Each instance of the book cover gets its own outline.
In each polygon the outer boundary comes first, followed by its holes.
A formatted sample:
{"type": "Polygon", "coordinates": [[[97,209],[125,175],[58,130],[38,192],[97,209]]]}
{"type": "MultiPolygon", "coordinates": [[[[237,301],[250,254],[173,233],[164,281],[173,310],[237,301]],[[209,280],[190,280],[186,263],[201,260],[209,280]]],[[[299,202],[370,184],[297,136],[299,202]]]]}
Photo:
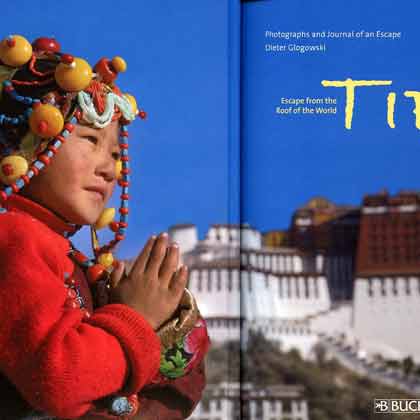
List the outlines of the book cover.
{"type": "Polygon", "coordinates": [[[241,145],[241,222],[247,222],[262,235],[259,248],[250,246],[242,255],[246,270],[242,277],[244,309],[251,340],[244,357],[244,376],[250,387],[243,408],[246,418],[366,419],[385,412],[393,419],[418,410],[420,346],[415,332],[419,329],[420,273],[419,234],[419,180],[416,168],[420,145],[418,120],[419,60],[415,50],[420,36],[416,22],[417,4],[405,2],[354,1],[340,4],[330,1],[306,2],[273,1],[246,2],[242,9],[242,33],[241,90],[242,94],[241,145]]]}

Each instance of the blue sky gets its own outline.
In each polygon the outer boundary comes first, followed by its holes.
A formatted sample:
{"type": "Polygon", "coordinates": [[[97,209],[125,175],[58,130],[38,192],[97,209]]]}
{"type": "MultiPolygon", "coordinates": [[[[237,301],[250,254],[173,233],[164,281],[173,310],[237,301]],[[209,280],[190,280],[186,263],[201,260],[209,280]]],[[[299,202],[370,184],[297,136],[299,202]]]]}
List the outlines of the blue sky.
{"type": "MultiPolygon", "coordinates": [[[[418,165],[420,154],[420,131],[414,126],[413,100],[403,97],[404,90],[420,90],[420,56],[418,52],[420,37],[418,22],[420,7],[416,2],[372,1],[355,0],[350,2],[321,1],[313,2],[299,0],[286,2],[274,0],[246,4],[244,14],[243,107],[242,146],[243,153],[242,178],[242,217],[260,230],[287,228],[293,211],[314,196],[321,195],[339,204],[360,204],[364,194],[375,193],[386,187],[393,195],[401,189],[419,189],[418,165]],[[402,37],[400,41],[368,40],[327,40],[327,51],[321,54],[265,53],[264,30],[281,31],[362,31],[402,31],[402,37]],[[321,97],[329,95],[338,99],[338,114],[333,116],[310,116],[281,117],[275,115],[274,110],[282,97],[321,97]],[[392,87],[361,88],[357,90],[352,131],[344,128],[345,89],[323,88],[320,80],[343,80],[349,77],[356,79],[393,80],[392,87]],[[386,123],[386,97],[391,90],[397,93],[395,113],[396,129],[390,129],[386,123]]],[[[315,40],[302,40],[296,44],[317,44],[315,40]]]]}
{"type": "MultiPolygon", "coordinates": [[[[21,34],[31,41],[40,36],[53,36],[61,43],[62,51],[85,58],[93,65],[103,56],[112,57],[118,54],[127,60],[128,71],[119,77],[118,83],[122,90],[134,94],[138,102],[147,112],[149,117],[145,122],[139,120],[130,127],[131,151],[133,172],[132,177],[128,238],[121,244],[119,255],[124,257],[136,255],[149,235],[166,230],[170,225],[178,223],[193,223],[198,225],[200,236],[204,235],[210,224],[233,222],[235,217],[228,202],[229,193],[228,176],[228,45],[227,41],[228,19],[227,2],[222,0],[192,1],[140,1],[122,2],[95,0],[75,4],[46,0],[39,2],[29,1],[19,2],[19,8],[12,1],[2,4],[2,35],[21,34]]],[[[88,235],[83,232],[75,242],[84,249],[88,235]]],[[[110,236],[99,232],[103,241],[110,236]]]]}
{"type": "MultiPolygon", "coordinates": [[[[243,89],[241,195],[241,219],[261,230],[287,228],[293,211],[315,195],[322,195],[340,204],[360,204],[363,195],[388,188],[392,194],[401,189],[418,189],[419,181],[416,169],[420,146],[420,131],[414,127],[413,100],[402,97],[405,90],[420,90],[420,57],[417,51],[420,33],[417,27],[418,5],[402,1],[397,8],[392,1],[352,1],[336,7],[336,2],[324,0],[320,2],[271,0],[245,4],[244,9],[244,55],[242,63],[243,89]],[[380,30],[403,31],[400,41],[368,40],[331,40],[325,54],[268,54],[264,52],[265,29],[284,31],[321,31],[380,30]],[[397,93],[395,116],[397,127],[392,130],[386,124],[386,97],[391,88],[374,88],[357,90],[352,131],[344,128],[344,90],[321,87],[321,80],[342,80],[348,78],[393,80],[392,90],[397,93]],[[327,95],[338,99],[338,115],[329,117],[307,116],[284,118],[275,115],[274,110],[281,97],[321,97],[327,95]]],[[[128,235],[118,251],[121,257],[135,256],[150,234],[160,232],[177,223],[196,223],[202,238],[211,223],[234,223],[238,221],[235,187],[238,176],[236,162],[236,110],[229,109],[236,100],[228,95],[236,85],[236,68],[229,68],[234,49],[228,42],[229,3],[221,0],[162,2],[128,2],[122,7],[115,7],[115,2],[94,0],[83,4],[79,11],[66,4],[45,0],[41,10],[36,2],[24,1],[19,9],[9,2],[2,5],[2,32],[21,34],[32,40],[40,36],[54,36],[61,42],[62,50],[88,59],[92,65],[103,56],[122,55],[128,62],[128,71],[119,77],[120,88],[134,94],[149,116],[145,122],[139,120],[130,128],[133,171],[128,235]]],[[[87,233],[82,233],[76,243],[86,250],[87,233]]],[[[103,241],[110,236],[100,232],[103,241]]]]}

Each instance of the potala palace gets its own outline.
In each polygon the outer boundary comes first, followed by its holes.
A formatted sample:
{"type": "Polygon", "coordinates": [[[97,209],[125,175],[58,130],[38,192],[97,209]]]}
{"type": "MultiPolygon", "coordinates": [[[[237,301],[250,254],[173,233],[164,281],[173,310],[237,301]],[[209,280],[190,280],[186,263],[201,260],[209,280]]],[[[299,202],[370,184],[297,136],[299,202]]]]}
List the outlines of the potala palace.
{"type": "Polygon", "coordinates": [[[276,342],[285,350],[297,348],[304,357],[312,357],[314,344],[329,337],[339,337],[369,356],[379,354],[385,358],[399,359],[409,356],[420,363],[420,341],[413,336],[420,326],[420,193],[407,191],[391,197],[385,190],[378,194],[365,196],[361,206],[338,206],[323,198],[314,198],[294,212],[290,226],[287,230],[262,233],[247,225],[211,225],[204,239],[199,240],[196,226],[191,224],[174,225],[169,230],[170,238],[180,244],[183,262],[190,268],[189,287],[197,299],[202,313],[207,321],[213,343],[240,338],[245,345],[249,330],[260,330],[267,338],[276,342]]]}

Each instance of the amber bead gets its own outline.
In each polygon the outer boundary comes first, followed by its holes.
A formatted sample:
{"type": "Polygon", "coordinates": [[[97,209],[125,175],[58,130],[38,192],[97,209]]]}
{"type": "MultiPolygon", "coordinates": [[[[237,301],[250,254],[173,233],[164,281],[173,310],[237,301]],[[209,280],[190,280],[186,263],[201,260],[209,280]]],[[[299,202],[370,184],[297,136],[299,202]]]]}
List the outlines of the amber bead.
{"type": "Polygon", "coordinates": [[[25,175],[28,170],[28,163],[24,157],[16,155],[11,155],[4,158],[0,161],[0,179],[3,184],[10,185],[14,183],[17,179],[23,175],[25,175]]]}
{"type": "Polygon", "coordinates": [[[110,224],[113,220],[115,216],[115,208],[108,208],[103,211],[95,224],[95,229],[99,230],[110,224]]]}
{"type": "Polygon", "coordinates": [[[27,63],[31,59],[32,55],[32,47],[30,43],[23,37],[19,35],[14,35],[3,39],[0,43],[0,60],[5,64],[12,67],[19,67],[27,63]]]}
{"type": "Polygon", "coordinates": [[[134,96],[127,93],[123,95],[128,101],[130,103],[132,110],[132,111],[136,116],[138,113],[138,109],[136,100],[134,96]]]}
{"type": "Polygon", "coordinates": [[[90,83],[92,79],[92,70],[89,64],[84,60],[80,58],[75,58],[71,64],[60,63],[57,67],[55,71],[55,78],[57,83],[63,90],[71,92],[77,92],[82,90],[86,88],[90,83]]]}
{"type": "Polygon", "coordinates": [[[43,138],[48,138],[56,136],[63,130],[64,124],[64,120],[63,115],[59,109],[52,105],[48,104],[42,104],[35,107],[29,118],[29,124],[31,129],[33,133],[43,138]]]}

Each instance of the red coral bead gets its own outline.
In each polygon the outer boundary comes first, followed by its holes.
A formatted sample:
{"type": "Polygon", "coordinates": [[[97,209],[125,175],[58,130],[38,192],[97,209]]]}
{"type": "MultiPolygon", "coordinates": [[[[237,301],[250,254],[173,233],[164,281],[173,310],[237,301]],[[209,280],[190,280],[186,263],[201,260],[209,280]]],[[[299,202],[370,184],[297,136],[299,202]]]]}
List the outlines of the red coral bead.
{"type": "Polygon", "coordinates": [[[105,270],[105,267],[100,264],[96,264],[94,265],[89,267],[87,271],[87,275],[88,277],[89,283],[93,284],[97,282],[103,274],[105,270]]]}
{"type": "Polygon", "coordinates": [[[6,164],[2,165],[1,169],[4,175],[8,176],[13,174],[13,166],[10,164],[6,164]]]}
{"type": "Polygon", "coordinates": [[[124,207],[123,207],[119,209],[119,213],[125,215],[127,215],[129,213],[129,209],[124,207]]]}
{"type": "Polygon", "coordinates": [[[66,123],[64,126],[64,129],[69,130],[67,131],[72,132],[74,129],[74,125],[70,123],[66,123]]]}
{"type": "Polygon", "coordinates": [[[8,47],[11,48],[13,48],[16,44],[16,40],[13,38],[8,38],[6,42],[8,47]]]}
{"type": "Polygon", "coordinates": [[[59,43],[53,38],[49,38],[43,37],[35,40],[32,44],[34,50],[39,51],[44,51],[51,52],[55,53],[60,51],[61,48],[59,43]]]}
{"type": "Polygon", "coordinates": [[[119,159],[121,159],[121,161],[125,162],[129,161],[129,157],[127,156],[123,156],[119,159]]]}
{"type": "Polygon", "coordinates": [[[50,158],[48,156],[44,155],[40,155],[38,158],[38,160],[39,160],[45,164],[46,165],[48,165],[50,162],[50,158]]]}
{"type": "Polygon", "coordinates": [[[68,54],[62,54],[61,57],[61,61],[65,64],[70,64],[74,61],[74,57],[72,55],[68,54]]]}
{"type": "Polygon", "coordinates": [[[139,111],[139,117],[142,119],[146,119],[147,115],[148,114],[144,111],[143,110],[139,111]]]}
{"type": "Polygon", "coordinates": [[[74,114],[74,116],[77,120],[81,120],[80,119],[82,116],[82,111],[79,109],[77,109],[74,114]]]}
{"type": "Polygon", "coordinates": [[[63,143],[67,142],[66,141],[66,138],[61,135],[59,135],[55,137],[55,139],[61,141],[63,143]]]}
{"type": "Polygon", "coordinates": [[[119,223],[115,221],[114,221],[109,224],[110,229],[114,232],[117,232],[119,228],[119,223]]]}
{"type": "Polygon", "coordinates": [[[116,78],[117,77],[117,73],[112,69],[110,60],[106,58],[101,58],[96,64],[94,67],[94,72],[98,73],[101,77],[104,82],[108,84],[112,83],[116,78]]]}
{"type": "Polygon", "coordinates": [[[38,175],[39,173],[39,169],[37,168],[33,165],[30,167],[30,170],[32,170],[34,174],[34,175],[38,175]]]}

